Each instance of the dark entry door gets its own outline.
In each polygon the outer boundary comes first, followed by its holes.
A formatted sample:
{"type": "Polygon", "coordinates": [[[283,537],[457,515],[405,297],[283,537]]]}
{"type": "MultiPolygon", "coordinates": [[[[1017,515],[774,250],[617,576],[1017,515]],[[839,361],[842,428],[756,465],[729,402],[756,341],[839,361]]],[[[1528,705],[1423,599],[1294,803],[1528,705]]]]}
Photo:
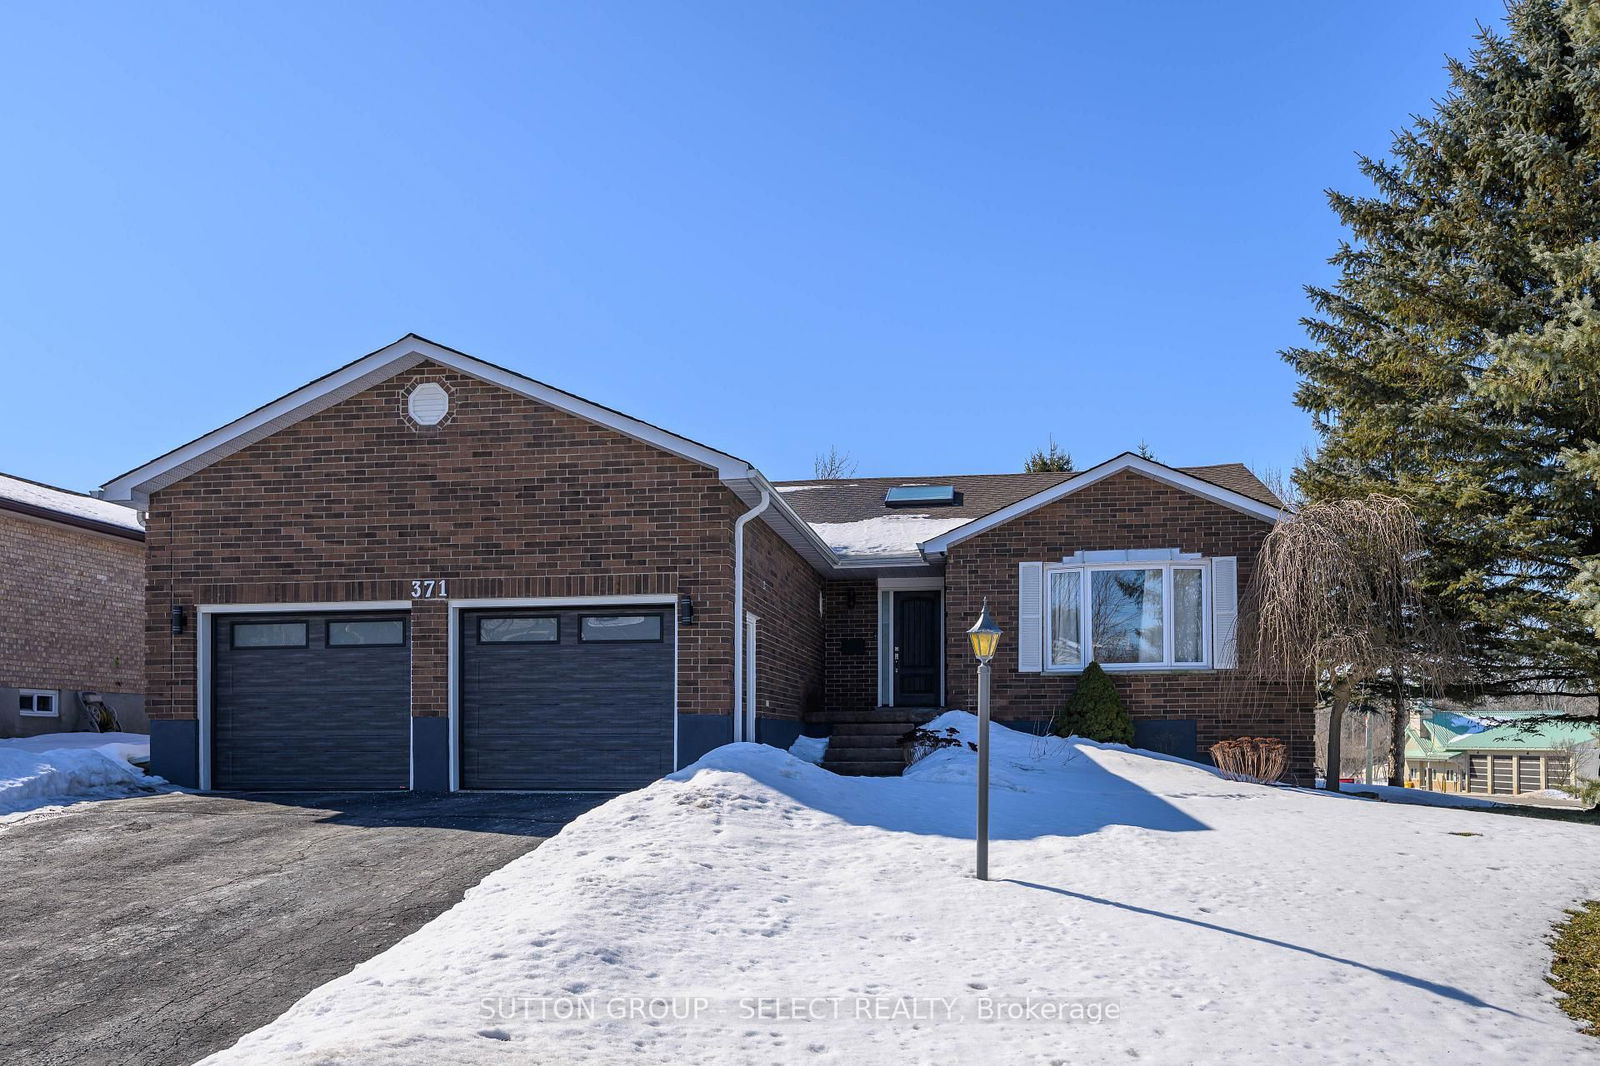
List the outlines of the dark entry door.
{"type": "Polygon", "coordinates": [[[894,704],[898,706],[938,706],[940,694],[940,667],[942,636],[940,592],[930,591],[898,591],[894,593],[894,704]]]}

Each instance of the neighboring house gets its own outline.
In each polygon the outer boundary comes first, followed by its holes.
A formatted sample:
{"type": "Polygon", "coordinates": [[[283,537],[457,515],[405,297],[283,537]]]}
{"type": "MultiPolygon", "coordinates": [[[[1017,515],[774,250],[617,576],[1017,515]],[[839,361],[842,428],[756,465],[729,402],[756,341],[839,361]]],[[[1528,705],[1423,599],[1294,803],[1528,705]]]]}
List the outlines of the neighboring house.
{"type": "Polygon", "coordinates": [[[1461,753],[1450,750],[1448,746],[1457,734],[1442,724],[1429,717],[1414,714],[1406,731],[1405,760],[1405,780],[1414,787],[1443,792],[1462,792],[1466,786],[1466,758],[1461,753]]]}
{"type": "Polygon", "coordinates": [[[984,597],[1007,632],[995,665],[995,717],[1036,726],[1049,718],[1091,655],[1108,664],[1148,744],[1200,758],[1214,740],[1244,734],[1283,737],[1301,780],[1311,772],[1309,688],[1235,683],[1231,633],[1239,590],[1281,505],[1241,466],[1174,469],[1128,454],[1079,474],[772,484],[747,461],[461,353],[410,335],[106,484],[103,496],[147,510],[149,695],[155,773],[202,788],[616,789],[638,786],[732,739],[789,745],[801,732],[834,734],[830,755],[841,769],[888,772],[898,732],[944,707],[973,705],[975,671],[963,637],[984,597]]]}
{"type": "Polygon", "coordinates": [[[0,738],[95,728],[89,711],[97,702],[113,710],[123,731],[144,732],[143,693],[144,684],[143,531],[135,510],[81,494],[0,473],[0,599],[4,604],[4,622],[0,626],[0,738]]]}
{"type": "Polygon", "coordinates": [[[1420,788],[1487,795],[1516,795],[1572,786],[1578,778],[1600,777],[1600,724],[1539,719],[1560,712],[1536,711],[1497,711],[1472,724],[1476,727],[1458,732],[1433,719],[1415,716],[1407,734],[1406,759],[1408,780],[1420,788]]]}

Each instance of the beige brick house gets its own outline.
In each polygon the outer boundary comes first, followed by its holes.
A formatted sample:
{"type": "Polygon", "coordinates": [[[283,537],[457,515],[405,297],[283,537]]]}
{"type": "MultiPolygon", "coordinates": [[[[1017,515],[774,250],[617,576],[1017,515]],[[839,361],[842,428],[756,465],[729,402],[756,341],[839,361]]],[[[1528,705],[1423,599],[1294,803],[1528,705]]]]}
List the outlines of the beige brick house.
{"type": "Polygon", "coordinates": [[[92,728],[85,703],[102,702],[114,711],[123,730],[144,732],[143,693],[144,685],[143,530],[133,509],[15,476],[0,474],[0,601],[6,605],[0,628],[0,738],[92,728]]]}
{"type": "Polygon", "coordinates": [[[1240,465],[1176,469],[1125,454],[1083,473],[771,483],[746,460],[438,344],[409,335],[106,484],[103,496],[147,511],[147,682],[155,772],[203,788],[613,789],[637,786],[733,739],[788,744],[801,732],[832,735],[831,764],[861,773],[893,769],[894,738],[911,723],[971,700],[971,669],[961,636],[984,596],[1007,633],[996,674],[996,717],[1038,727],[1092,658],[1115,672],[1146,745],[1197,758],[1220,737],[1270,733],[1288,740],[1299,775],[1310,772],[1310,694],[1283,687],[1232,689],[1231,630],[1238,589],[1281,505],[1240,465]]]}

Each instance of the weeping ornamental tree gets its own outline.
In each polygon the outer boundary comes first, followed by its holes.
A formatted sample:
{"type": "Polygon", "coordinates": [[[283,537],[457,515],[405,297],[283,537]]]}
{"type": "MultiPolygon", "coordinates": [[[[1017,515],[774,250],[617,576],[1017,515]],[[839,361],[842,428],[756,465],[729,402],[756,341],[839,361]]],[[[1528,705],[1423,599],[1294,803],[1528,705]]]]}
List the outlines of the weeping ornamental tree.
{"type": "MultiPolygon", "coordinates": [[[[1418,521],[1406,503],[1396,497],[1378,494],[1310,503],[1274,527],[1265,540],[1240,606],[1237,641],[1240,669],[1245,677],[1294,680],[1312,676],[1329,697],[1326,769],[1327,788],[1339,791],[1340,740],[1343,717],[1359,689],[1393,685],[1401,692],[1408,679],[1439,677],[1450,658],[1447,639],[1425,604],[1420,586],[1424,544],[1418,521]]],[[[1404,715],[1391,741],[1398,767],[1403,761],[1404,715]]]]}

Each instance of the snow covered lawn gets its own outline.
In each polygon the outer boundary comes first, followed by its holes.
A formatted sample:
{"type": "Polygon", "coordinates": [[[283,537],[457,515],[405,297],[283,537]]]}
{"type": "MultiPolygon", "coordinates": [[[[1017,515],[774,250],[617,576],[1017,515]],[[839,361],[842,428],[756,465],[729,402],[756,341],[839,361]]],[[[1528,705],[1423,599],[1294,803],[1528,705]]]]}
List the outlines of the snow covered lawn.
{"type": "MultiPolygon", "coordinates": [[[[685,772],[597,808],[529,855],[491,875],[454,909],[383,954],[311,994],[275,1022],[207,1061],[216,1064],[696,1063],[1403,1062],[1564,1062],[1593,1058],[1600,1045],[1577,1032],[1545,982],[1548,931],[1565,906],[1600,893],[1600,852],[1593,827],[1344,798],[1230,782],[1194,765],[1088,744],[1040,741],[997,727],[991,883],[972,879],[973,754],[964,747],[938,752],[898,779],[841,779],[773,747],[722,747],[685,772]]],[[[972,731],[972,717],[954,712],[934,724],[972,731]]]]}
{"type": "Polygon", "coordinates": [[[149,739],[146,735],[126,733],[84,733],[45,734],[33,737],[0,740],[0,826],[45,808],[84,800],[123,797],[161,787],[166,782],[146,775],[141,768],[149,760],[149,739]]]}

